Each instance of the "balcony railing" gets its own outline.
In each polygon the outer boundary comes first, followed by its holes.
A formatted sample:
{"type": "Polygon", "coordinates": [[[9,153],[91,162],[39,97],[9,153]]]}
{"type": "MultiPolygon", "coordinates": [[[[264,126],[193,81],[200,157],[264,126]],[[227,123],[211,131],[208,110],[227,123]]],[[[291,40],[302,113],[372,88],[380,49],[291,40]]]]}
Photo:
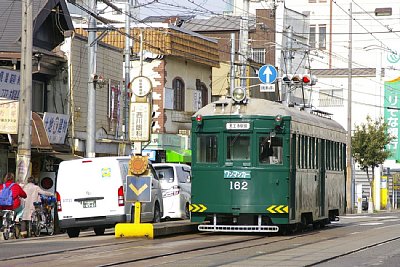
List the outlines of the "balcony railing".
{"type": "Polygon", "coordinates": [[[319,99],[319,106],[322,107],[339,107],[343,106],[343,99],[337,98],[329,98],[325,99],[319,99]]]}

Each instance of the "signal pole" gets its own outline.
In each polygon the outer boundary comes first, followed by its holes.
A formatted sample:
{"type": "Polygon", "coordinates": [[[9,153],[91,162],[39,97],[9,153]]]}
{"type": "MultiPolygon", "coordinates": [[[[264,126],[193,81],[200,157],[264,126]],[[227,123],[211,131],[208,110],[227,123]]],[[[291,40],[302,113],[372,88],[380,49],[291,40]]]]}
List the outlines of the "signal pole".
{"type": "Polygon", "coordinates": [[[20,94],[19,103],[18,128],[18,146],[16,164],[16,181],[25,184],[27,181],[31,159],[31,145],[32,103],[32,51],[33,41],[32,0],[22,0],[22,18],[21,67],[20,66],[21,76],[20,94]]]}
{"type": "Polygon", "coordinates": [[[239,49],[240,51],[240,55],[241,71],[240,76],[241,74],[240,84],[241,88],[245,90],[244,91],[247,95],[246,84],[247,57],[248,53],[248,39],[249,17],[249,0],[244,0],[244,9],[243,14],[241,19],[240,36],[240,40],[241,40],[239,49]]]}
{"type": "MultiPolygon", "coordinates": [[[[87,125],[86,150],[86,157],[95,157],[95,145],[96,141],[95,138],[96,116],[96,99],[95,84],[94,77],[96,73],[96,52],[97,48],[96,35],[96,30],[97,24],[95,18],[89,15],[88,17],[89,21],[88,28],[88,102],[87,125]]],[[[97,12],[97,0],[89,0],[89,9],[93,11],[93,12],[97,12]]]]}
{"type": "Polygon", "coordinates": [[[234,67],[235,59],[235,33],[231,33],[231,44],[230,65],[230,92],[229,94],[231,97],[235,88],[235,65],[234,67]]]}
{"type": "Polygon", "coordinates": [[[354,196],[353,192],[352,165],[352,156],[351,152],[352,148],[351,138],[352,126],[352,4],[350,1],[349,15],[350,13],[349,24],[349,36],[348,59],[348,105],[347,128],[347,170],[346,191],[347,213],[353,213],[353,200],[354,196]]]}

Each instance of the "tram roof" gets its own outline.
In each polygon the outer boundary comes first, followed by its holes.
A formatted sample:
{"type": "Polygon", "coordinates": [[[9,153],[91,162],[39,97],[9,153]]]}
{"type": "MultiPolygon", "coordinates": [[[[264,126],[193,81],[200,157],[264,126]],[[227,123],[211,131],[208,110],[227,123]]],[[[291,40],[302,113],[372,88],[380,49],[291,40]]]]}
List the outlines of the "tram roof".
{"type": "MultiPolygon", "coordinates": [[[[237,104],[230,98],[226,98],[211,103],[205,106],[196,112],[193,117],[200,115],[204,117],[208,116],[229,115],[238,115],[243,117],[248,116],[275,116],[280,115],[284,117],[286,116],[290,116],[292,121],[307,124],[313,124],[321,126],[324,125],[325,128],[331,128],[341,132],[345,132],[345,129],[337,122],[331,119],[324,117],[318,112],[319,115],[312,114],[305,110],[301,110],[295,107],[289,107],[277,102],[256,98],[248,98],[247,104],[237,104]]],[[[327,115],[327,113],[322,115],[327,115]]]]}

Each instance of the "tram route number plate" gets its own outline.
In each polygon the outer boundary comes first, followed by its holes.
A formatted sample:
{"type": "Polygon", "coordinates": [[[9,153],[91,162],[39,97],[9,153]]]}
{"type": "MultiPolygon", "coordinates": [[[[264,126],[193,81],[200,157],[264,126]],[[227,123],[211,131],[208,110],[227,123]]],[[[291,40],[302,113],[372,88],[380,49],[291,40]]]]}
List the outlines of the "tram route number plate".
{"type": "Polygon", "coordinates": [[[95,208],[96,206],[96,202],[95,200],[92,200],[88,201],[84,201],[82,202],[83,208],[95,208]]]}
{"type": "Polygon", "coordinates": [[[250,123],[248,122],[229,122],[231,123],[226,123],[226,129],[229,130],[246,130],[250,129],[250,123]]]}

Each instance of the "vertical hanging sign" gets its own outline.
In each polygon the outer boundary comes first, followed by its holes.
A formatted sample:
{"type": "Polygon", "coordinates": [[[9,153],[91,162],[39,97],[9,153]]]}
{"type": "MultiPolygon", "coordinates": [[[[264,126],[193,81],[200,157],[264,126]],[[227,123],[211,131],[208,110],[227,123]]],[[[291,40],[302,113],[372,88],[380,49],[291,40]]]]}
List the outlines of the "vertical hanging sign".
{"type": "Polygon", "coordinates": [[[136,142],[140,141],[144,142],[150,140],[150,118],[151,108],[150,103],[143,103],[131,102],[130,105],[129,128],[129,137],[132,142],[136,142]]]}
{"type": "Polygon", "coordinates": [[[400,155],[399,132],[400,98],[398,93],[400,90],[400,77],[396,79],[391,81],[389,81],[384,83],[384,119],[388,124],[388,133],[395,138],[387,145],[386,149],[392,152],[391,156],[387,159],[393,159],[400,162],[400,155]]]}

